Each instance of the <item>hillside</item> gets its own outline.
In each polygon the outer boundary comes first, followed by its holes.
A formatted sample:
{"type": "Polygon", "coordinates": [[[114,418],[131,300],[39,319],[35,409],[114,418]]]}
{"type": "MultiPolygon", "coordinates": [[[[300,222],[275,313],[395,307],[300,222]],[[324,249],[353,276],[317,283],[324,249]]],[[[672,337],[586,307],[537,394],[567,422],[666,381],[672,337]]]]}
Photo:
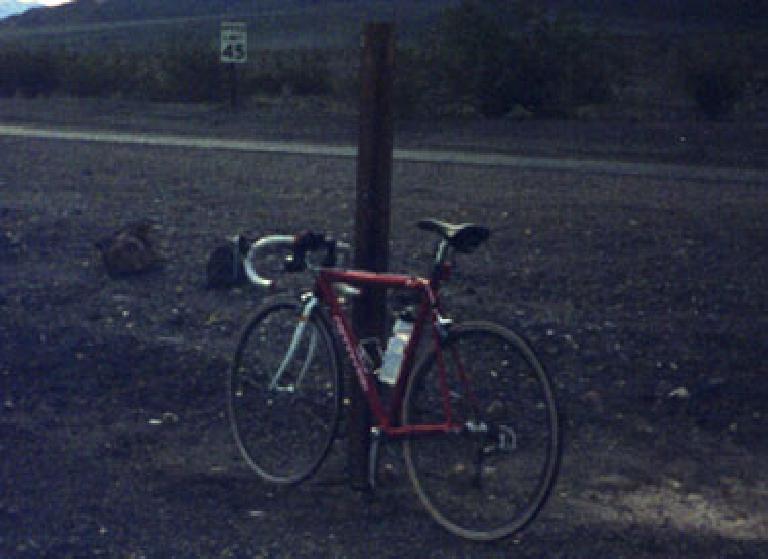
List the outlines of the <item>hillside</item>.
{"type": "MultiPolygon", "coordinates": [[[[117,47],[123,50],[148,51],[160,41],[188,42],[191,37],[204,42],[217,40],[219,21],[232,17],[247,22],[253,48],[269,50],[291,48],[348,48],[357,46],[361,21],[379,19],[395,20],[401,42],[424,36],[424,31],[449,7],[458,5],[462,0],[175,0],[171,2],[156,0],[77,0],[72,3],[53,8],[38,8],[0,20],[0,42],[11,43],[24,40],[24,47],[57,45],[87,50],[117,47]]],[[[680,33],[706,31],[726,31],[735,27],[752,26],[759,29],[759,22],[768,19],[768,3],[761,0],[647,0],[640,3],[629,0],[539,0],[521,4],[524,8],[545,14],[570,13],[590,24],[621,34],[680,33]]],[[[512,6],[512,0],[473,0],[487,5],[494,2],[506,7],[512,6]]]]}
{"type": "Polygon", "coordinates": [[[0,43],[16,43],[23,40],[25,47],[61,45],[79,50],[87,50],[117,47],[122,50],[147,51],[160,42],[217,41],[220,20],[232,18],[247,22],[249,31],[249,46],[254,49],[317,48],[356,47],[362,21],[380,19],[395,20],[401,40],[418,36],[448,7],[457,4],[460,0],[333,0],[320,2],[315,0],[177,0],[171,3],[152,0],[107,0],[102,3],[91,0],[79,0],[74,3],[55,8],[37,9],[0,21],[0,43]]]}
{"type": "Polygon", "coordinates": [[[70,24],[79,24],[190,17],[220,15],[264,16],[274,13],[300,12],[311,14],[322,10],[343,11],[352,16],[379,15],[400,13],[413,14],[425,9],[432,12],[457,3],[456,0],[335,0],[328,1],[310,0],[178,0],[172,2],[163,2],[156,0],[77,0],[72,3],[53,8],[31,11],[0,22],[0,28],[24,28],[70,24]]]}
{"type": "Polygon", "coordinates": [[[675,25],[701,25],[728,26],[736,24],[753,24],[757,26],[764,25],[765,18],[768,17],[768,3],[763,0],[644,0],[640,2],[633,0],[549,0],[549,5],[556,5],[584,13],[602,14],[610,20],[615,19],[665,22],[675,25]]]}
{"type": "MultiPolygon", "coordinates": [[[[472,0],[485,7],[498,6],[496,10],[445,10],[463,0],[285,0],[180,0],[176,3],[145,0],[80,0],[73,4],[53,9],[36,9],[0,24],[0,96],[64,93],[77,96],[119,96],[156,101],[217,102],[223,98],[221,67],[217,55],[222,20],[239,20],[248,23],[249,64],[241,70],[243,95],[323,95],[347,101],[355,95],[360,31],[364,21],[394,19],[400,51],[396,103],[406,111],[456,115],[475,110],[486,116],[502,116],[517,105],[538,116],[569,115],[580,118],[598,114],[596,107],[612,104],[621,115],[649,114],[658,117],[688,113],[693,107],[712,119],[736,110],[744,119],[762,114],[768,74],[763,55],[768,36],[764,30],[744,30],[737,19],[702,17],[705,6],[715,15],[727,7],[719,0],[677,0],[666,5],[679,16],[650,20],[623,0],[603,4],[597,0],[543,0],[518,4],[538,16],[530,18],[513,10],[513,0],[472,0]],[[576,20],[557,17],[569,9],[576,12],[576,20]],[[689,23],[676,23],[683,14],[689,23]]],[[[728,4],[750,8],[744,13],[758,13],[764,4],[740,0],[728,4]]]]}
{"type": "MultiPolygon", "coordinates": [[[[53,8],[30,10],[0,22],[0,29],[158,19],[163,18],[181,18],[230,14],[247,16],[264,15],[273,12],[303,12],[309,15],[324,10],[341,10],[349,16],[376,16],[389,15],[397,18],[411,18],[416,14],[433,13],[455,4],[461,0],[176,0],[169,2],[154,0],[75,0],[74,2],[53,8]]],[[[763,0],[646,0],[639,2],[632,0],[539,0],[524,3],[525,8],[549,11],[567,11],[591,19],[597,18],[608,24],[650,22],[686,26],[690,25],[727,26],[735,24],[759,26],[768,16],[768,3],[763,0]]],[[[0,0],[0,16],[5,4],[14,5],[14,11],[19,12],[17,0],[0,0]]],[[[498,2],[509,6],[513,0],[483,0],[483,3],[498,2]]]]}

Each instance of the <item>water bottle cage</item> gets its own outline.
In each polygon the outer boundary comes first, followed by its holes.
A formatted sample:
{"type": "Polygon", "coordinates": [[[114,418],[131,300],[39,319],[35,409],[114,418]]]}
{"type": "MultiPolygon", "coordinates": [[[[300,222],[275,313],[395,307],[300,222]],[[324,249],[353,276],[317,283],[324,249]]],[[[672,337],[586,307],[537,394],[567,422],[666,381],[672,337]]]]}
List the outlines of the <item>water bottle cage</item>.
{"type": "Polygon", "coordinates": [[[374,371],[380,367],[383,361],[383,356],[384,352],[382,348],[380,340],[376,337],[362,338],[359,343],[363,351],[363,361],[370,371],[374,371]]]}

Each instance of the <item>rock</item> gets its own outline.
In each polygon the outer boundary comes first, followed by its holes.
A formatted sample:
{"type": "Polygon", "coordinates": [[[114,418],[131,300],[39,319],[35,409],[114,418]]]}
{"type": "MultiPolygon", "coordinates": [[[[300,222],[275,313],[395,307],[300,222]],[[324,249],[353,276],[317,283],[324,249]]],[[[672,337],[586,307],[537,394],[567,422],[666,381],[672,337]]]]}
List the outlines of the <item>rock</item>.
{"type": "Polygon", "coordinates": [[[522,106],[523,105],[516,104],[510,111],[505,114],[504,118],[509,120],[520,121],[530,120],[530,119],[534,118],[534,113],[522,106]]]}
{"type": "Polygon", "coordinates": [[[573,111],[573,115],[576,119],[581,120],[597,120],[600,116],[600,108],[596,105],[583,105],[578,107],[573,111]]]}
{"type": "Polygon", "coordinates": [[[185,342],[185,338],[182,336],[158,336],[157,341],[161,344],[165,344],[175,346],[182,346],[185,342]]]}
{"type": "Polygon", "coordinates": [[[672,399],[686,399],[690,398],[690,391],[686,387],[682,386],[674,389],[669,392],[667,396],[672,399]]]}
{"type": "Polygon", "coordinates": [[[598,413],[602,413],[604,410],[604,406],[603,399],[600,393],[596,390],[589,390],[580,397],[581,401],[590,406],[592,410],[598,413]]]}
{"type": "Polygon", "coordinates": [[[644,433],[650,435],[655,435],[656,429],[651,423],[646,420],[642,418],[636,421],[635,426],[637,432],[644,433]]]}
{"type": "Polygon", "coordinates": [[[676,491],[679,491],[683,486],[682,482],[676,479],[672,478],[665,478],[664,483],[666,486],[676,491]]]}
{"type": "Polygon", "coordinates": [[[164,424],[174,424],[180,422],[180,417],[176,413],[168,411],[163,413],[161,419],[164,424]]]}
{"type": "Polygon", "coordinates": [[[615,474],[606,474],[598,476],[595,481],[596,485],[606,489],[621,490],[629,491],[635,489],[642,484],[637,480],[634,480],[624,475],[613,473],[615,474]]]}
{"type": "Polygon", "coordinates": [[[654,397],[657,401],[666,398],[672,391],[674,385],[669,381],[665,379],[661,379],[657,384],[654,391],[654,397]]]}
{"type": "Polygon", "coordinates": [[[712,377],[695,383],[692,388],[688,412],[702,428],[723,429],[739,416],[739,407],[733,403],[738,400],[735,393],[736,388],[722,377],[712,377]]]}
{"type": "Polygon", "coordinates": [[[161,261],[150,239],[152,224],[146,220],[129,224],[108,237],[97,241],[96,246],[101,252],[103,262],[110,277],[117,278],[144,273],[156,268],[161,261]]]}

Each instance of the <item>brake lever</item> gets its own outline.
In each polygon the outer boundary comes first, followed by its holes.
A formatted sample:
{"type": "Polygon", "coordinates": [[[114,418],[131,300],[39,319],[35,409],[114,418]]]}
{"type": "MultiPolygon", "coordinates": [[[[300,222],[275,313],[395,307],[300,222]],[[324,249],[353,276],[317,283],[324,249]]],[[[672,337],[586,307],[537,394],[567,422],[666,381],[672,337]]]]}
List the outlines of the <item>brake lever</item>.
{"type": "Polygon", "coordinates": [[[290,254],[286,255],[284,259],[283,268],[284,272],[289,273],[296,273],[304,271],[306,268],[306,262],[304,258],[302,252],[302,257],[298,259],[295,256],[295,254],[290,254]]]}

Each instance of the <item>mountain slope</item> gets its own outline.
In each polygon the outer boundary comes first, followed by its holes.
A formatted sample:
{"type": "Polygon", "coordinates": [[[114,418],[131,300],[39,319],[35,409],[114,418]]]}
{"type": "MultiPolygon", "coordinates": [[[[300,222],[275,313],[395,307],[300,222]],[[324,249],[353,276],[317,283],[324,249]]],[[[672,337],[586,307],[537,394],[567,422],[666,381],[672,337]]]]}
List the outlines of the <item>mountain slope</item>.
{"type": "MultiPolygon", "coordinates": [[[[0,21],[0,29],[128,21],[169,18],[182,18],[230,14],[255,16],[272,12],[304,12],[311,14],[338,9],[345,10],[347,17],[394,15],[396,19],[409,19],[411,14],[434,13],[449,6],[458,4],[461,0],[172,0],[75,0],[74,2],[53,8],[32,10],[0,21]]],[[[768,19],[768,0],[644,0],[640,2],[633,0],[539,0],[531,3],[550,11],[564,10],[592,18],[596,17],[607,23],[646,22],[650,21],[676,25],[698,24],[705,23],[709,25],[751,24],[758,25],[768,19]]],[[[0,0],[0,16],[5,5],[16,11],[25,6],[16,0],[0,0]]],[[[500,2],[504,3],[511,0],[474,0],[483,3],[500,2]]]]}
{"type": "Polygon", "coordinates": [[[422,35],[425,28],[431,25],[447,7],[458,5],[461,0],[176,0],[78,0],[74,3],[42,10],[36,10],[0,21],[0,43],[24,41],[26,46],[62,46],[78,50],[113,48],[147,51],[162,42],[169,43],[210,42],[218,40],[220,20],[232,19],[247,22],[250,48],[263,50],[278,49],[344,48],[358,45],[362,21],[395,20],[399,39],[405,40],[422,35]]]}
{"type": "Polygon", "coordinates": [[[457,0],[175,0],[171,1],[149,0],[77,0],[74,2],[46,10],[39,10],[10,18],[4,24],[19,27],[47,26],[61,24],[76,24],[215,15],[236,14],[257,15],[271,12],[306,11],[313,12],[327,8],[334,9],[341,7],[353,14],[375,13],[432,9],[449,6],[457,3],[457,0]]]}
{"type": "MultiPolygon", "coordinates": [[[[405,43],[424,37],[425,33],[447,8],[460,4],[463,0],[77,0],[55,8],[35,9],[0,20],[0,44],[24,42],[26,47],[67,48],[86,50],[113,48],[148,51],[155,49],[161,43],[217,42],[219,34],[219,21],[230,18],[246,22],[249,30],[249,47],[253,50],[335,48],[356,47],[362,22],[377,20],[394,20],[399,40],[405,43]]],[[[538,5],[551,14],[566,11],[580,16],[589,24],[620,33],[686,32],[691,30],[724,31],[737,26],[759,26],[761,21],[768,21],[768,0],[575,0],[521,0],[524,6],[538,5]]],[[[467,0],[489,5],[496,3],[508,6],[512,0],[467,0]]],[[[0,0],[1,5],[19,0],[0,0]]]]}

